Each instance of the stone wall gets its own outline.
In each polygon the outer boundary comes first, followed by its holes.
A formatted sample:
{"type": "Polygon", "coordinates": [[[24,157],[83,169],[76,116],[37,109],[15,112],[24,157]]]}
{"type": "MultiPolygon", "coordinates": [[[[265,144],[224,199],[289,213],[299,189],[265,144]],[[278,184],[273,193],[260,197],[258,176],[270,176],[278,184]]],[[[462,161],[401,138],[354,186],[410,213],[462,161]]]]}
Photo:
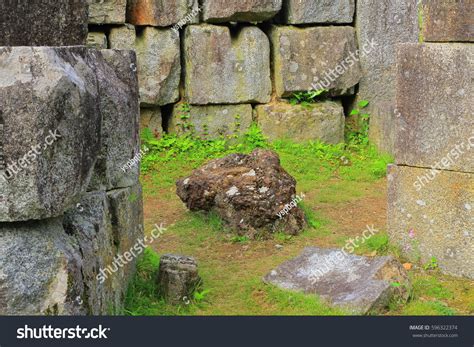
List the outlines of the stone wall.
{"type": "Polygon", "coordinates": [[[142,127],[149,127],[157,137],[165,131],[175,133],[183,131],[181,119],[185,111],[197,133],[211,137],[244,133],[253,121],[259,123],[264,133],[273,140],[277,138],[290,138],[297,141],[320,140],[330,143],[343,143],[345,121],[343,103],[352,100],[361,76],[361,70],[357,55],[358,47],[354,25],[355,0],[322,1],[262,0],[231,1],[213,0],[160,0],[152,1],[138,0],[97,2],[90,0],[88,44],[94,47],[134,49],[137,53],[142,127]],[[329,89],[330,99],[307,108],[289,104],[287,100],[293,93],[318,89],[329,89]]]}
{"type": "Polygon", "coordinates": [[[397,47],[396,100],[394,153],[396,165],[390,166],[388,178],[389,184],[388,224],[390,236],[401,248],[405,256],[416,261],[429,262],[434,258],[443,272],[474,279],[474,100],[472,96],[474,92],[474,28],[472,18],[474,7],[471,1],[421,1],[419,16],[422,43],[402,44],[397,47]]]}
{"type": "Polygon", "coordinates": [[[135,257],[117,262],[143,235],[143,212],[138,166],[121,170],[139,151],[139,95],[135,51],[90,49],[85,46],[87,29],[87,5],[85,0],[74,0],[66,4],[52,0],[41,0],[41,8],[27,8],[22,0],[9,0],[1,3],[0,68],[0,315],[101,315],[121,312],[128,283],[134,272],[135,257]],[[23,36],[25,26],[37,27],[23,36]]]}

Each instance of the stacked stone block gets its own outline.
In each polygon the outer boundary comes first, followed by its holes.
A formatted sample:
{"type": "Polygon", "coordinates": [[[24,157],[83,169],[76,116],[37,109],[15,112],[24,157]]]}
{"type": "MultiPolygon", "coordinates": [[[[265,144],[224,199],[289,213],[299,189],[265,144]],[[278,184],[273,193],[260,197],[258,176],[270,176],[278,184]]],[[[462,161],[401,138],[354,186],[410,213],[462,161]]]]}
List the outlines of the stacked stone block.
{"type": "Polygon", "coordinates": [[[474,117],[473,113],[474,103],[472,96],[474,92],[474,31],[459,32],[459,28],[471,19],[462,19],[456,24],[452,23],[451,13],[463,13],[470,2],[466,1],[450,2],[424,1],[422,5],[423,37],[433,43],[403,44],[398,46],[397,99],[395,157],[396,165],[389,167],[389,193],[388,226],[392,240],[399,244],[404,254],[411,259],[429,263],[434,257],[443,272],[474,279],[474,117]],[[425,24],[435,20],[438,25],[425,24]],[[437,27],[445,28],[442,34],[437,27]]]}
{"type": "Polygon", "coordinates": [[[394,130],[394,125],[396,102],[395,88],[396,82],[396,45],[400,43],[417,43],[419,38],[418,11],[417,1],[395,0],[357,0],[356,18],[357,40],[360,47],[369,42],[375,47],[367,52],[362,51],[360,58],[362,77],[359,85],[358,100],[370,100],[367,110],[370,115],[370,123],[369,136],[371,140],[381,151],[393,154],[395,137],[394,130]]]}
{"type": "Polygon", "coordinates": [[[191,129],[200,135],[212,138],[221,136],[232,137],[244,133],[254,121],[260,124],[269,138],[289,137],[296,141],[319,140],[335,143],[342,142],[345,117],[340,117],[344,112],[340,97],[354,94],[361,75],[355,31],[354,27],[355,0],[326,1],[322,0],[256,0],[234,1],[206,0],[199,2],[195,0],[128,0],[125,16],[120,23],[111,20],[98,23],[97,18],[119,18],[116,13],[121,5],[109,10],[107,5],[94,4],[91,22],[90,46],[99,47],[106,41],[110,49],[134,49],[137,53],[142,127],[150,127],[151,132],[157,136],[164,132],[176,133],[191,129]],[[310,91],[317,88],[328,89],[331,100],[316,106],[312,112],[287,102],[293,93],[310,91]],[[268,105],[259,110],[270,110],[276,103],[280,119],[272,119],[274,112],[257,111],[258,107],[268,105]],[[191,107],[184,116],[181,110],[184,103],[191,107]],[[288,131],[275,130],[279,127],[288,127],[288,131]],[[183,128],[183,117],[189,124],[183,128]],[[156,123],[161,119],[162,125],[156,123]]]}
{"type": "MultiPolygon", "coordinates": [[[[40,31],[26,39],[17,40],[14,36],[0,35],[4,40],[0,49],[0,135],[2,164],[0,170],[0,314],[5,315],[96,315],[120,313],[127,287],[135,268],[134,258],[118,267],[115,260],[131,248],[143,235],[143,211],[138,167],[122,170],[123,166],[139,152],[139,108],[136,57],[134,51],[97,50],[85,47],[86,40],[87,16],[77,17],[77,13],[88,13],[84,1],[59,2],[55,1],[41,1],[42,9],[48,16],[38,17],[34,9],[30,14],[32,23],[40,31]],[[67,23],[70,17],[75,25],[54,27],[55,23],[67,23]],[[48,47],[51,43],[75,47],[48,47]],[[61,18],[50,20],[53,15],[61,18]]],[[[15,19],[2,17],[1,27],[12,26],[12,32],[22,32],[23,26],[15,19]]],[[[6,1],[7,12],[18,14],[24,1],[6,1]]]]}

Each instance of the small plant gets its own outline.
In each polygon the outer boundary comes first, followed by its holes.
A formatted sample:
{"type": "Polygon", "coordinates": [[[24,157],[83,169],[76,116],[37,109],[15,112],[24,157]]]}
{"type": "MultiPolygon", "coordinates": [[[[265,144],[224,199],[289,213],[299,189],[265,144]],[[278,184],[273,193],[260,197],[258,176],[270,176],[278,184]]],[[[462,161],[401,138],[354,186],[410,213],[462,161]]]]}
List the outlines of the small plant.
{"type": "Polygon", "coordinates": [[[315,103],[317,100],[322,98],[327,91],[326,89],[321,89],[323,90],[316,90],[301,92],[294,93],[290,98],[289,101],[291,105],[295,105],[300,104],[305,107],[309,107],[311,103],[315,103]]]}
{"type": "Polygon", "coordinates": [[[437,258],[433,257],[431,257],[430,261],[423,266],[424,269],[427,270],[436,270],[438,267],[438,263],[437,258]]]}
{"type": "Polygon", "coordinates": [[[248,240],[250,240],[248,236],[235,236],[231,238],[231,242],[236,243],[246,243],[250,241],[248,240]]]}
{"type": "Polygon", "coordinates": [[[196,303],[200,303],[204,301],[205,301],[207,294],[211,293],[209,289],[206,290],[200,291],[195,291],[193,295],[193,298],[196,303]]]}
{"type": "Polygon", "coordinates": [[[267,139],[263,134],[260,128],[254,123],[252,123],[252,124],[245,135],[244,142],[245,140],[245,145],[249,146],[253,148],[264,148],[268,147],[268,144],[267,139]]]}
{"type": "Polygon", "coordinates": [[[354,129],[346,128],[347,134],[347,141],[349,144],[362,145],[368,145],[369,142],[368,137],[369,133],[369,129],[370,115],[362,111],[369,105],[369,101],[365,100],[361,100],[357,105],[357,107],[351,111],[350,116],[351,116],[356,118],[355,122],[356,124],[354,129]]]}
{"type": "Polygon", "coordinates": [[[194,127],[194,126],[190,121],[190,113],[191,109],[189,104],[184,102],[181,106],[180,112],[179,116],[180,122],[177,123],[178,128],[179,126],[180,131],[184,133],[189,132],[193,133],[194,127]]]}

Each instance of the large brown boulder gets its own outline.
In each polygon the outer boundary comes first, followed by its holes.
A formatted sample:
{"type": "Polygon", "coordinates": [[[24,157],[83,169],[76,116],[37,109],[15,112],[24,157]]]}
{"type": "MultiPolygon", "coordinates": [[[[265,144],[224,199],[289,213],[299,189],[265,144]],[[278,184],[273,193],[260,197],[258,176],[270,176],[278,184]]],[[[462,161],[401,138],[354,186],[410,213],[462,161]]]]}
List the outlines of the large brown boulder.
{"type": "Polygon", "coordinates": [[[281,167],[279,158],[277,154],[268,150],[257,149],[249,155],[241,154],[232,154],[226,157],[212,161],[192,173],[189,177],[177,181],[177,194],[191,211],[214,211],[239,234],[254,237],[258,235],[268,235],[268,232],[282,231],[288,234],[297,234],[305,226],[305,219],[303,211],[296,204],[296,180],[281,167]]]}

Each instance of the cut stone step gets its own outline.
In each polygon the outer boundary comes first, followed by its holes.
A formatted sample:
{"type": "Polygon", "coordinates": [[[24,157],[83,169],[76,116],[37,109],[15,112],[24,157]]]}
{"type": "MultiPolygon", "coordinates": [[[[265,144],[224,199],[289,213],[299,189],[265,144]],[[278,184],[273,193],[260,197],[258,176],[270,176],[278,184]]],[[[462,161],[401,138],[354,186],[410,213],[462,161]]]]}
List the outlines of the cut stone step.
{"type": "Polygon", "coordinates": [[[339,249],[326,249],[315,247],[306,247],[301,255],[284,263],[266,275],[263,279],[265,283],[274,285],[284,290],[303,292],[307,294],[316,294],[331,305],[354,314],[365,314],[383,309],[392,300],[407,301],[410,290],[410,283],[406,272],[398,261],[389,256],[377,257],[369,257],[348,255],[339,249]]]}

